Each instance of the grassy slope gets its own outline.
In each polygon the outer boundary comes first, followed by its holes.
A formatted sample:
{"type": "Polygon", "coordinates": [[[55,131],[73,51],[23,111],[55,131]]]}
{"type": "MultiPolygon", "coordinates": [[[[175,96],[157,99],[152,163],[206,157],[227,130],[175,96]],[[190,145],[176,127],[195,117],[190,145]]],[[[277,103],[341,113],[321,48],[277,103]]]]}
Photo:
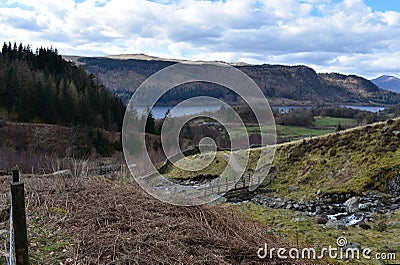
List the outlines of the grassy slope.
{"type": "MultiPolygon", "coordinates": [[[[385,182],[399,172],[400,166],[400,138],[396,135],[396,131],[400,131],[400,118],[392,121],[377,123],[371,125],[355,128],[310,139],[277,145],[273,166],[274,170],[272,185],[264,185],[258,189],[262,193],[264,188],[277,191],[271,195],[299,200],[315,198],[317,191],[321,189],[322,193],[359,193],[370,190],[386,191],[385,182]],[[298,188],[289,190],[293,185],[298,188]],[[386,174],[379,174],[383,169],[386,174]]],[[[232,206],[237,208],[250,219],[266,224],[270,228],[268,232],[293,244],[320,249],[329,245],[336,246],[336,239],[340,236],[346,237],[348,241],[356,244],[364,248],[371,248],[374,254],[378,252],[397,252],[397,257],[400,250],[399,242],[400,226],[400,210],[395,211],[393,215],[388,214],[382,215],[376,214],[376,222],[370,223],[371,229],[365,230],[358,226],[341,228],[320,226],[314,217],[304,216],[291,210],[279,209],[272,209],[249,202],[232,206]],[[384,231],[380,230],[381,224],[386,225],[384,231]]],[[[341,261],[333,260],[331,264],[377,264],[375,260],[364,260],[341,261]]],[[[249,168],[254,168],[257,160],[257,149],[252,149],[251,154],[249,168]]],[[[329,126],[339,121],[335,119],[323,119],[323,126],[329,126]]],[[[186,172],[174,169],[178,176],[184,176],[186,172]]],[[[206,170],[217,169],[215,161],[206,170]]],[[[398,264],[399,256],[396,261],[392,261],[387,264],[398,264]]],[[[265,179],[269,182],[269,176],[265,179]]],[[[217,157],[222,154],[218,153],[217,157]]]]}
{"type": "Polygon", "coordinates": [[[399,137],[392,132],[400,129],[400,118],[392,122],[384,122],[348,130],[338,133],[331,134],[317,138],[302,140],[294,143],[278,145],[275,155],[274,164],[278,171],[271,187],[278,189],[280,194],[288,197],[301,198],[311,198],[319,189],[323,192],[330,193],[336,192],[341,193],[358,193],[372,189],[386,191],[384,184],[386,180],[394,176],[400,167],[400,160],[399,137]],[[299,186],[299,191],[289,193],[289,186],[299,186]],[[381,176],[380,171],[385,169],[385,174],[381,176]]]}
{"type": "MultiPolygon", "coordinates": [[[[390,122],[383,122],[355,128],[310,139],[301,140],[294,142],[277,145],[273,167],[275,168],[271,188],[278,190],[279,196],[297,199],[308,199],[314,196],[319,189],[324,193],[358,193],[368,190],[386,191],[384,184],[386,180],[391,178],[400,170],[400,161],[399,136],[395,135],[394,131],[400,131],[400,118],[390,122]],[[296,192],[288,192],[291,186],[299,187],[296,192]],[[381,170],[385,171],[384,175],[380,174],[381,170]]],[[[183,178],[195,177],[199,175],[218,174],[224,164],[218,163],[216,159],[205,169],[196,173],[184,171],[174,168],[170,168],[167,174],[174,177],[183,178]]],[[[253,149],[250,154],[250,162],[247,169],[254,169],[257,161],[257,150],[253,149]]],[[[221,162],[222,153],[218,153],[217,158],[221,162]]]]}
{"type": "MultiPolygon", "coordinates": [[[[396,260],[390,261],[386,264],[398,264],[400,248],[399,242],[400,226],[400,210],[395,211],[392,216],[384,215],[376,215],[377,222],[371,223],[372,229],[365,230],[358,226],[347,227],[339,229],[331,227],[328,228],[317,224],[315,217],[304,216],[298,215],[291,210],[281,209],[274,209],[257,205],[253,203],[247,203],[243,204],[231,206],[240,209],[244,215],[251,219],[267,225],[267,227],[271,228],[270,233],[296,245],[307,247],[313,247],[320,252],[322,247],[329,247],[327,246],[337,247],[336,242],[337,238],[344,237],[349,241],[364,248],[371,248],[373,258],[376,253],[391,253],[396,252],[396,260]],[[379,230],[380,223],[387,226],[384,231],[379,230]]],[[[361,258],[361,260],[340,261],[336,259],[330,260],[330,264],[380,264],[375,260],[369,260],[361,258]]]]}
{"type": "MultiPolygon", "coordinates": [[[[215,177],[222,173],[228,164],[223,151],[217,153],[215,158],[211,164],[203,169],[200,174],[204,176],[215,176],[215,177]]],[[[198,177],[201,176],[195,171],[190,171],[182,170],[181,168],[177,167],[170,167],[168,171],[164,174],[168,177],[173,178],[177,178],[186,179],[198,177]]],[[[195,156],[188,157],[193,159],[199,158],[199,157],[195,155],[195,156]]],[[[182,164],[181,162],[181,166],[186,167],[189,165],[182,164]]],[[[179,160],[178,163],[180,162],[179,160]]]]}

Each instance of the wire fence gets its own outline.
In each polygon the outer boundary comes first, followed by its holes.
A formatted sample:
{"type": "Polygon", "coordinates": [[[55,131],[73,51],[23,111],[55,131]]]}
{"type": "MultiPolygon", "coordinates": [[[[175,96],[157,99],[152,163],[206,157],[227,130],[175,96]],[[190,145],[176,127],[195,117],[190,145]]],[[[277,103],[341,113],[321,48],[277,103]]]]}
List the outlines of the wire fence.
{"type": "Polygon", "coordinates": [[[10,187],[11,188],[10,197],[11,204],[10,209],[10,232],[8,261],[8,265],[28,265],[29,263],[28,247],[27,232],[26,220],[25,205],[25,198],[24,183],[19,181],[19,172],[18,168],[12,169],[12,181],[10,187]]]}
{"type": "Polygon", "coordinates": [[[9,250],[9,254],[8,265],[16,265],[15,253],[14,244],[14,239],[13,220],[13,216],[12,199],[12,195],[10,191],[10,198],[11,203],[10,210],[10,229],[9,250]]]}

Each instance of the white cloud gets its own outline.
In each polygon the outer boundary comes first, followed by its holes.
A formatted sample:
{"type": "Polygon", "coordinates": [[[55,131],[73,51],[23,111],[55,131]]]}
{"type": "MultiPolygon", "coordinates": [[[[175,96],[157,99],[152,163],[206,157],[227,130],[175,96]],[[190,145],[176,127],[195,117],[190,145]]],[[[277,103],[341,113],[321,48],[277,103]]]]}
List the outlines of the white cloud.
{"type": "Polygon", "coordinates": [[[223,1],[163,0],[152,1],[98,0],[89,0],[79,3],[69,0],[58,2],[47,0],[9,0],[0,6],[0,23],[5,26],[0,29],[0,35],[7,41],[21,41],[34,45],[52,45],[58,48],[61,53],[68,54],[95,55],[125,53],[144,53],[159,56],[207,60],[242,61],[256,63],[306,64],[314,67],[319,71],[336,71],[359,74],[370,77],[383,72],[400,75],[400,13],[392,11],[382,12],[375,12],[361,0],[227,0],[223,1]]]}

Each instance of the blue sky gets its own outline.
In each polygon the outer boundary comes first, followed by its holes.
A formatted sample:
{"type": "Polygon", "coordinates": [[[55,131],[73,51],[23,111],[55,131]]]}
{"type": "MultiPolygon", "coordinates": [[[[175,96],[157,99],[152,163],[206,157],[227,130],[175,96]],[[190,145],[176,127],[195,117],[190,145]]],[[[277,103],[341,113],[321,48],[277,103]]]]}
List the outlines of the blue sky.
{"type": "Polygon", "coordinates": [[[338,72],[348,74],[355,74],[370,78],[385,74],[400,76],[400,0],[221,0],[205,1],[183,0],[137,0],[133,1],[119,0],[66,0],[62,1],[38,0],[0,0],[0,40],[28,43],[32,46],[50,46],[57,47],[61,54],[98,56],[113,54],[128,54],[139,53],[168,58],[200,60],[215,60],[231,62],[264,63],[294,65],[300,64],[312,67],[319,72],[338,72]]]}
{"type": "Polygon", "coordinates": [[[365,0],[365,4],[372,8],[375,11],[400,11],[400,1],[398,0],[365,0]]]}

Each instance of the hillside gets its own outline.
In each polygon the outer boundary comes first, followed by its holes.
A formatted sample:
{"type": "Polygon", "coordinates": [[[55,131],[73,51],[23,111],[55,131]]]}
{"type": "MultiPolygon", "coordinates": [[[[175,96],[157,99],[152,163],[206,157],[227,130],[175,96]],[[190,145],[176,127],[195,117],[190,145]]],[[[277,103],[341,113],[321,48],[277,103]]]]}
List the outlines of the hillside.
{"type": "MultiPolygon", "coordinates": [[[[164,203],[148,195],[134,182],[129,182],[128,176],[121,174],[119,179],[112,182],[104,178],[96,176],[71,178],[66,181],[62,177],[34,176],[24,175],[21,180],[25,182],[27,201],[27,216],[30,260],[32,264],[208,264],[266,264],[257,258],[257,249],[263,247],[265,242],[274,247],[291,247],[288,243],[269,234],[270,227],[248,220],[237,211],[220,206],[179,207],[164,203]]],[[[0,177],[0,197],[6,199],[0,201],[0,212],[9,205],[9,177],[0,177]]],[[[0,264],[6,264],[4,253],[7,253],[7,243],[8,233],[0,227],[0,264]]],[[[280,260],[276,256],[268,260],[268,264],[286,264],[285,260],[280,260]]],[[[5,217],[0,216],[0,225],[8,226],[5,217]]],[[[290,264],[305,264],[305,261],[295,260],[290,264]]]]}
{"type": "Polygon", "coordinates": [[[289,197],[300,198],[313,196],[319,189],[322,194],[358,194],[369,191],[385,192],[397,197],[400,193],[400,187],[395,184],[399,182],[400,162],[400,119],[396,119],[356,128],[294,143],[289,143],[278,146],[273,166],[278,170],[273,185],[289,197]],[[289,191],[291,186],[295,186],[299,189],[293,193],[289,191]]]}
{"type": "MultiPolygon", "coordinates": [[[[251,193],[247,188],[229,192],[224,195],[228,203],[232,202],[249,218],[271,226],[273,234],[292,243],[319,247],[327,245],[327,242],[335,242],[340,237],[345,237],[348,245],[360,249],[370,248],[376,253],[393,253],[392,260],[386,264],[399,264],[400,202],[400,118],[372,124],[326,135],[277,145],[274,161],[270,171],[259,188],[251,193]]],[[[198,172],[189,172],[170,166],[166,171],[166,176],[173,178],[181,183],[204,185],[204,177],[219,175],[225,168],[224,153],[218,152],[211,165],[198,172]],[[192,178],[189,182],[185,177],[192,178]]],[[[246,175],[253,173],[259,153],[258,149],[251,149],[246,175]]],[[[331,264],[377,264],[374,258],[333,263],[331,264]]],[[[216,191],[217,187],[208,189],[209,192],[216,191]]],[[[188,157],[194,159],[205,155],[188,157]]],[[[242,187],[240,179],[237,186],[242,187]]]]}
{"type": "Polygon", "coordinates": [[[0,124],[0,154],[0,171],[8,170],[17,164],[22,172],[39,172],[50,173],[63,166],[64,161],[68,158],[80,159],[97,158],[101,156],[110,156],[116,152],[121,150],[120,139],[120,134],[115,132],[111,132],[98,128],[86,128],[77,126],[69,127],[50,124],[36,123],[6,122],[2,121],[0,124]]]}
{"type": "MultiPolygon", "coordinates": [[[[352,75],[348,76],[339,74],[319,74],[309,67],[303,66],[261,65],[249,65],[237,63],[233,65],[247,74],[257,83],[273,105],[314,104],[332,103],[337,104],[395,104],[400,102],[400,95],[380,89],[372,83],[364,78],[352,75]]],[[[90,73],[97,75],[104,84],[125,101],[128,101],[132,93],[147,77],[161,69],[181,61],[155,58],[154,57],[121,55],[108,57],[65,57],[83,64],[90,73]]],[[[209,84],[201,87],[197,84],[190,84],[174,93],[174,97],[164,98],[163,104],[171,104],[175,101],[186,99],[189,95],[181,95],[177,92],[190,90],[192,94],[203,94],[198,90],[213,92],[219,97],[234,103],[237,99],[230,93],[224,92],[222,88],[209,84]]],[[[186,61],[184,63],[202,63],[186,61]]]]}
{"type": "MultiPolygon", "coordinates": [[[[400,167],[400,119],[396,119],[334,133],[312,138],[277,145],[274,161],[271,170],[264,183],[264,188],[271,190],[276,190],[278,196],[299,200],[312,198],[319,190],[319,194],[359,194],[369,191],[383,192],[395,196],[400,195],[399,177],[400,167]]],[[[171,177],[178,178],[188,176],[194,177],[211,174],[206,170],[221,168],[215,160],[210,166],[201,171],[195,173],[178,170],[173,167],[166,171],[171,177]]],[[[250,155],[250,163],[247,169],[248,173],[253,171],[258,153],[257,149],[252,149],[250,155]]],[[[213,174],[219,174],[214,170],[213,174]]],[[[217,158],[221,156],[217,153],[217,158]]]]}
{"type": "Polygon", "coordinates": [[[125,109],[123,103],[82,67],[78,66],[74,63],[65,61],[58,53],[56,49],[50,48],[39,48],[34,53],[29,46],[4,43],[0,55],[0,172],[4,173],[17,164],[23,172],[39,172],[46,173],[55,171],[71,160],[105,157],[111,156],[122,150],[119,133],[125,109]]]}
{"type": "Polygon", "coordinates": [[[63,125],[79,125],[93,127],[99,127],[109,130],[118,131],[122,124],[122,118],[124,114],[124,106],[121,101],[112,95],[94,76],[87,73],[85,69],[63,59],[58,53],[56,49],[50,48],[41,48],[33,52],[29,46],[4,43],[0,55],[0,119],[7,120],[29,122],[40,122],[63,125]]]}
{"type": "Polygon", "coordinates": [[[383,89],[398,93],[400,93],[400,79],[394,76],[390,76],[385,75],[381,76],[370,81],[372,82],[379,87],[383,89]]]}

